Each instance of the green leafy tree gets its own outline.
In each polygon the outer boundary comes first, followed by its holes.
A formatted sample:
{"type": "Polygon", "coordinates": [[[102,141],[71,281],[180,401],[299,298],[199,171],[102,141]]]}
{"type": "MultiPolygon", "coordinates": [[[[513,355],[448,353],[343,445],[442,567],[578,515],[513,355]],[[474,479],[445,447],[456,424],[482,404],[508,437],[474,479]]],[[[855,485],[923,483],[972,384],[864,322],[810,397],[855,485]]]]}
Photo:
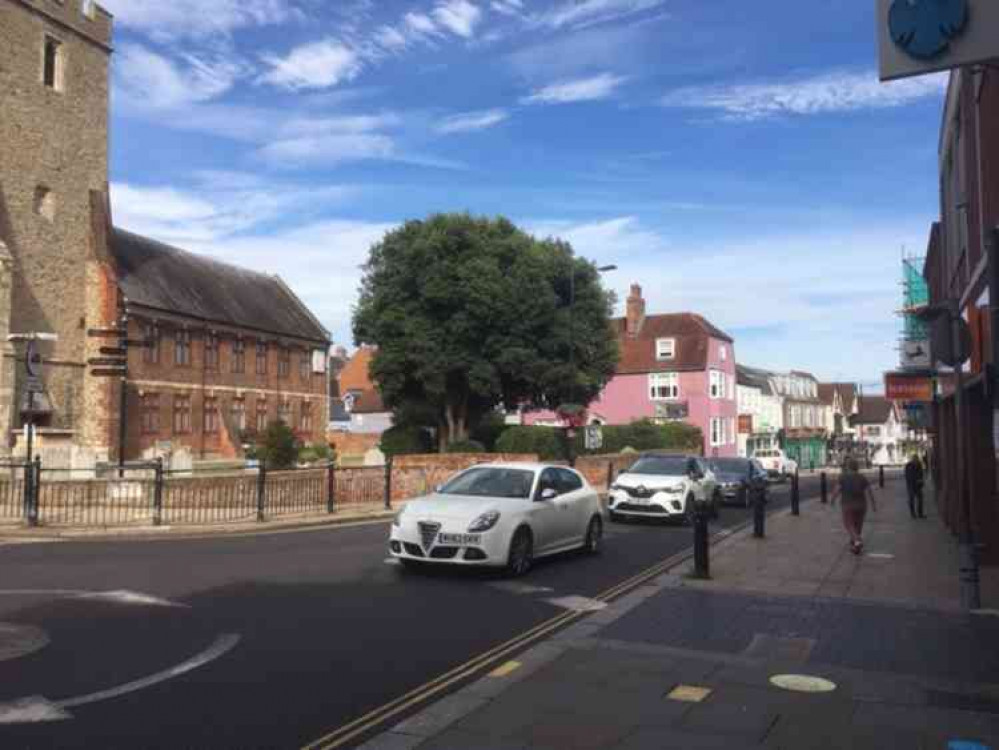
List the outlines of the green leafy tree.
{"type": "Polygon", "coordinates": [[[261,437],[257,447],[257,457],[263,461],[268,469],[286,469],[294,467],[297,461],[301,446],[292,429],[282,421],[275,421],[270,423],[261,437]]]}
{"type": "Polygon", "coordinates": [[[595,398],[614,373],[618,356],[616,337],[610,325],[614,296],[602,288],[594,265],[575,256],[570,245],[557,239],[537,240],[505,220],[446,214],[408,223],[387,235],[371,249],[353,322],[355,342],[377,345],[370,369],[386,404],[396,412],[422,407],[429,410],[434,419],[440,448],[469,437],[470,431],[497,406],[553,409],[564,403],[586,404],[595,398]]]}

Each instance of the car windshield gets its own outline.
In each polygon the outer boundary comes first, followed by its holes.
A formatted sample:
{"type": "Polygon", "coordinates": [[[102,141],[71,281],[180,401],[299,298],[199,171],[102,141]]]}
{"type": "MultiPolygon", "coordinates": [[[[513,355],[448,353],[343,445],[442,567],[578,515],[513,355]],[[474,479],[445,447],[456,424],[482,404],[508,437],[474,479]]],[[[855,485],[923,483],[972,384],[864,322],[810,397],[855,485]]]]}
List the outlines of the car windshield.
{"type": "Polygon", "coordinates": [[[534,481],[535,473],[529,470],[490,467],[468,469],[446,483],[440,490],[440,494],[524,499],[529,498],[534,481]]]}
{"type": "Polygon", "coordinates": [[[629,469],[629,473],[651,475],[674,476],[683,476],[687,474],[688,458],[681,456],[648,456],[640,459],[629,469]]]}
{"type": "Polygon", "coordinates": [[[711,459],[710,464],[713,471],[728,474],[745,473],[749,462],[745,459],[735,458],[722,458],[720,459],[711,459]]]}
{"type": "Polygon", "coordinates": [[[770,457],[774,457],[775,453],[771,451],[758,451],[755,455],[757,457],[761,457],[765,458],[770,457]]]}

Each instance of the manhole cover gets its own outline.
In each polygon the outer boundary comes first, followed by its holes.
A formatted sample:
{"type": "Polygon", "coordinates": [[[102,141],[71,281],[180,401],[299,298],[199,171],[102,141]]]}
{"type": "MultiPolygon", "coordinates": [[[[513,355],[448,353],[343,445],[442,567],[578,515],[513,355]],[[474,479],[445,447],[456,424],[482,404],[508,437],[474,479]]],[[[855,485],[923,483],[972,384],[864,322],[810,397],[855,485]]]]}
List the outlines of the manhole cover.
{"type": "Polygon", "coordinates": [[[44,648],[49,642],[48,636],[41,630],[31,626],[0,623],[0,662],[24,656],[44,648]]]}
{"type": "Polygon", "coordinates": [[[836,689],[836,684],[823,678],[805,675],[783,674],[770,677],[770,683],[777,687],[787,690],[799,692],[817,693],[830,692],[836,689]]]}

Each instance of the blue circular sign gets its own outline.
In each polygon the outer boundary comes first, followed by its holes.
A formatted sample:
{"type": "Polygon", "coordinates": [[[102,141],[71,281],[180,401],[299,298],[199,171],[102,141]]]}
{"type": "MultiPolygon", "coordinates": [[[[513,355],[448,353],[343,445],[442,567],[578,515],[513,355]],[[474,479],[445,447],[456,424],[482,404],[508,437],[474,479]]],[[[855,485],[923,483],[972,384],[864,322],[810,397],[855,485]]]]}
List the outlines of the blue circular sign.
{"type": "Polygon", "coordinates": [[[962,33],[968,22],[969,13],[968,0],[894,0],[890,8],[888,21],[891,38],[895,44],[913,58],[924,60],[932,59],[946,51],[951,41],[962,33]]]}

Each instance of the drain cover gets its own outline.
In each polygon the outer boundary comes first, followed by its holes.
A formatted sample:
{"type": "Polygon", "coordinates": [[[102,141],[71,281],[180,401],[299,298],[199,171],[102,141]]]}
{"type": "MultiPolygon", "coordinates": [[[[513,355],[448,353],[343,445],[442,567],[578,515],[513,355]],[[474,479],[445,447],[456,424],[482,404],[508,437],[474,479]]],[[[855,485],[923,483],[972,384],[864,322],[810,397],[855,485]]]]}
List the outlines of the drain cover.
{"type": "Polygon", "coordinates": [[[819,677],[804,675],[783,674],[770,677],[770,683],[777,687],[787,690],[799,692],[817,693],[830,692],[836,689],[836,684],[823,678],[819,677]]]}

